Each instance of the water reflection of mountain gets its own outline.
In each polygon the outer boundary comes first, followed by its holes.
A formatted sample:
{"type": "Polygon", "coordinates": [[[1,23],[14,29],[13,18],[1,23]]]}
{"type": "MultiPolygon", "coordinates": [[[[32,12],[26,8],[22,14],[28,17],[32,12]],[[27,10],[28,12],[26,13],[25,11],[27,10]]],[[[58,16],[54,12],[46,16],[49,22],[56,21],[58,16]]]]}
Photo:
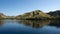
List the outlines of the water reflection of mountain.
{"type": "Polygon", "coordinates": [[[49,25],[51,26],[60,27],[60,20],[52,20],[50,24],[49,25]]]}
{"type": "Polygon", "coordinates": [[[8,22],[15,23],[16,21],[20,24],[25,24],[23,25],[29,26],[35,28],[42,28],[42,27],[47,25],[48,26],[60,27],[60,20],[0,20],[0,26],[4,25],[7,21],[8,24],[8,22]]]}
{"type": "Polygon", "coordinates": [[[0,26],[2,26],[4,24],[5,20],[0,20],[0,26]]]}
{"type": "Polygon", "coordinates": [[[50,23],[50,20],[38,20],[40,21],[32,20],[34,21],[30,20],[21,20],[17,22],[21,24],[22,24],[33,27],[34,28],[40,28],[50,23]]]}

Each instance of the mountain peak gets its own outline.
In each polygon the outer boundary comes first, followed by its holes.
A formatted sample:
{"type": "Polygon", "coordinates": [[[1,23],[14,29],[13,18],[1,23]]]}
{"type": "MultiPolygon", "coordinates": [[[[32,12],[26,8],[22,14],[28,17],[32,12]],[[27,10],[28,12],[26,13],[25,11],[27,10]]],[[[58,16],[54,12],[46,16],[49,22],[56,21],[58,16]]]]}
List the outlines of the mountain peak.
{"type": "Polygon", "coordinates": [[[25,13],[20,16],[19,17],[23,19],[24,17],[24,19],[29,18],[27,19],[32,18],[42,18],[40,19],[45,18],[50,18],[50,15],[49,15],[45,13],[40,10],[36,10],[31,12],[25,13]]]}
{"type": "Polygon", "coordinates": [[[32,12],[43,12],[40,10],[35,10],[32,12]]]}

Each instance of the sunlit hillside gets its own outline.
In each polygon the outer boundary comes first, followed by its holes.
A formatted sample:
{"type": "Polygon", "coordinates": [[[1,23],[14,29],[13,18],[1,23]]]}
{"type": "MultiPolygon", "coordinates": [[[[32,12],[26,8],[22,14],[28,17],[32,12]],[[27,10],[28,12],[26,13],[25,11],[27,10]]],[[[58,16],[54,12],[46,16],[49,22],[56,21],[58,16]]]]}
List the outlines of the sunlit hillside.
{"type": "Polygon", "coordinates": [[[8,18],[2,13],[0,13],[0,19],[3,18],[8,18]]]}
{"type": "Polygon", "coordinates": [[[18,15],[17,18],[30,19],[28,18],[37,19],[35,18],[39,19],[40,18],[41,19],[50,18],[51,16],[47,14],[40,10],[36,10],[34,11],[30,11],[32,12],[21,14],[23,15],[18,15]]]}

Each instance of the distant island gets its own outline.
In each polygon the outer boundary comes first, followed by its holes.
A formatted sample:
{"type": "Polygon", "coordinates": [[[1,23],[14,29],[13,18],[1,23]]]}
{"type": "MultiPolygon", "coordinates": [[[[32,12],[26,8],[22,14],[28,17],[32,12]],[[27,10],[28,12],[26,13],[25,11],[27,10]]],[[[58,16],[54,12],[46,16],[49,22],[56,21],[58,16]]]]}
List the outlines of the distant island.
{"type": "Polygon", "coordinates": [[[22,19],[26,20],[24,19],[29,20],[39,20],[48,19],[52,20],[53,19],[57,20],[55,19],[60,19],[60,10],[52,11],[48,13],[44,13],[43,11],[39,10],[35,10],[27,13],[21,14],[23,15],[11,16],[7,16],[2,13],[0,13],[0,19],[22,19]]]}

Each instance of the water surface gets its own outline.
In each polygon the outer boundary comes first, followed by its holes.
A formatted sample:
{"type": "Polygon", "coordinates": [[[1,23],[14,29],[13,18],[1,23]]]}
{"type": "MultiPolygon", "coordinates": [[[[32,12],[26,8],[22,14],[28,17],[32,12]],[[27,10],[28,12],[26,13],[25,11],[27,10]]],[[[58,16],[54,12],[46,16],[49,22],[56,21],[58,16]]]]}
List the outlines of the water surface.
{"type": "Polygon", "coordinates": [[[36,20],[14,20],[8,19],[6,20],[0,20],[0,34],[60,34],[60,21],[59,21],[55,20],[57,21],[45,20],[38,20],[40,21],[36,20]]]}

